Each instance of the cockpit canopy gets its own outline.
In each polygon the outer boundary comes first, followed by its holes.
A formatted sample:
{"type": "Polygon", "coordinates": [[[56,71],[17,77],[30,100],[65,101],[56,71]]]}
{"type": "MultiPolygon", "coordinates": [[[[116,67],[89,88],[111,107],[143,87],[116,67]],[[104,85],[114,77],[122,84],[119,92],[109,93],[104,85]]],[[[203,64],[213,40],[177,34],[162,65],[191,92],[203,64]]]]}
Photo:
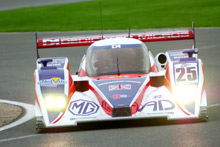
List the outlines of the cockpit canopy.
{"type": "Polygon", "coordinates": [[[147,47],[146,47],[144,43],[139,43],[135,44],[128,44],[102,45],[98,45],[100,46],[93,45],[88,48],[86,56],[86,71],[88,76],[97,76],[106,75],[119,74],[140,73],[148,73],[150,70],[150,64],[147,47]]]}

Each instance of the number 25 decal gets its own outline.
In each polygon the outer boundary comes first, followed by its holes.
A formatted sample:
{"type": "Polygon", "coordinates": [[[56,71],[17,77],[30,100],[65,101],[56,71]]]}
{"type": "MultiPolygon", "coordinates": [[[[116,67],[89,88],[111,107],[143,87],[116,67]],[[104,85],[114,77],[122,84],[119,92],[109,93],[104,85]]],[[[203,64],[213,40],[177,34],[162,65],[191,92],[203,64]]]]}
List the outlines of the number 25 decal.
{"type": "Polygon", "coordinates": [[[196,67],[179,67],[181,68],[176,68],[176,71],[175,72],[180,74],[177,76],[176,82],[192,82],[197,80],[197,72],[196,67]]]}

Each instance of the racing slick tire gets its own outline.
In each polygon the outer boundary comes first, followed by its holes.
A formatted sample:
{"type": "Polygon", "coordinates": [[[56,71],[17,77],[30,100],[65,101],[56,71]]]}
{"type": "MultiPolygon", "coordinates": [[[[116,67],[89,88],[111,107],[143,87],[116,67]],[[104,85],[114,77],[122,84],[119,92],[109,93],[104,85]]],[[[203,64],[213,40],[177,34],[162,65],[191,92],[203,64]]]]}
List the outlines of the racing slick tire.
{"type": "Polygon", "coordinates": [[[206,110],[202,110],[200,113],[199,118],[200,120],[205,122],[209,120],[208,119],[207,110],[205,109],[206,110]]]}

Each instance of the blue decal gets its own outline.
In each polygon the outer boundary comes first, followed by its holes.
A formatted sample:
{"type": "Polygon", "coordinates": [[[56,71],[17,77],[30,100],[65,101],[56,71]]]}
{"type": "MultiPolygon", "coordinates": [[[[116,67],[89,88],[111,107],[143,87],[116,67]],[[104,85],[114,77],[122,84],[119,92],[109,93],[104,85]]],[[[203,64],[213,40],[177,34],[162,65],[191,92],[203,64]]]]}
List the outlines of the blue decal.
{"type": "Polygon", "coordinates": [[[89,49],[95,50],[106,49],[110,49],[125,48],[129,48],[138,47],[142,47],[142,44],[114,44],[116,45],[112,45],[100,46],[93,46],[89,49]]]}
{"type": "Polygon", "coordinates": [[[108,100],[111,103],[113,107],[118,107],[116,106],[121,105],[130,106],[140,88],[143,84],[147,77],[138,77],[140,78],[126,79],[121,79],[103,80],[93,80],[94,83],[108,100]]]}
{"type": "Polygon", "coordinates": [[[58,85],[66,84],[68,82],[60,78],[52,78],[50,79],[44,79],[39,81],[38,83],[40,86],[49,87],[57,87],[57,85],[58,85]]]}
{"type": "Polygon", "coordinates": [[[41,92],[42,94],[53,93],[53,94],[58,93],[64,93],[64,87],[67,82],[64,78],[64,70],[52,70],[54,71],[46,70],[39,70],[39,82],[36,83],[39,85],[40,85],[41,92]]]}
{"type": "Polygon", "coordinates": [[[87,116],[97,113],[97,112],[99,108],[99,106],[95,103],[91,101],[81,100],[75,100],[77,101],[72,101],[69,106],[68,110],[74,115],[85,116],[87,116]]]}

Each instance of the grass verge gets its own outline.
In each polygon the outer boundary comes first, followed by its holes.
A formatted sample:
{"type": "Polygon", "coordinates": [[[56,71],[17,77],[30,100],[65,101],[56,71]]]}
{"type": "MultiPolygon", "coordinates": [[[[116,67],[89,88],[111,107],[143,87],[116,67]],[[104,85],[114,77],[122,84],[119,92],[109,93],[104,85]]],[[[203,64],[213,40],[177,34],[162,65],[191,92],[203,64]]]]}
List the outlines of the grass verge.
{"type": "MultiPolygon", "coordinates": [[[[201,1],[193,0],[171,0],[167,1],[163,0],[114,0],[103,0],[102,4],[103,26],[104,30],[128,29],[130,25],[132,29],[161,28],[190,27],[192,22],[195,22],[197,27],[220,27],[220,0],[199,0],[201,1]]],[[[83,2],[70,4],[49,6],[25,8],[7,11],[0,11],[0,32],[23,32],[46,31],[68,31],[91,30],[100,30],[100,22],[99,1],[91,1],[87,2],[83,2]]]]}

